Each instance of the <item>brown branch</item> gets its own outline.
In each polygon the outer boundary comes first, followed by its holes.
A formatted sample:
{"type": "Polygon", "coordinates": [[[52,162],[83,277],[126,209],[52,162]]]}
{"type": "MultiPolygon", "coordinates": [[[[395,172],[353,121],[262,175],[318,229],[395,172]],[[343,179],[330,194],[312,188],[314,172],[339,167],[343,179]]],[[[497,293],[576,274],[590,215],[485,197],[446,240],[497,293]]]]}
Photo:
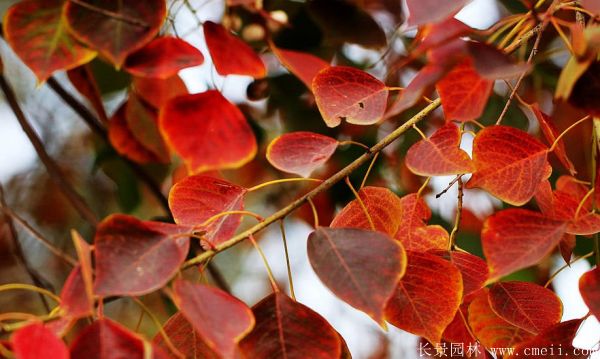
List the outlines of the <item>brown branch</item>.
{"type": "Polygon", "coordinates": [[[98,222],[96,215],[89,207],[81,196],[76,192],[72,186],[66,179],[62,171],[46,151],[41,140],[33,128],[28,121],[21,109],[13,90],[2,73],[0,75],[0,87],[4,93],[6,99],[23,130],[33,146],[41,161],[45,167],[51,179],[58,187],[63,194],[78,212],[82,218],[89,222],[91,225],[96,226],[98,222]]]}
{"type": "Polygon", "coordinates": [[[263,221],[240,233],[228,240],[218,245],[213,249],[205,252],[185,262],[182,267],[185,268],[202,263],[219,253],[241,242],[250,236],[255,234],[275,222],[284,218],[296,209],[322,192],[327,190],[364,164],[368,162],[371,158],[397,139],[414,125],[423,119],[441,105],[440,99],[436,99],[426,107],[372,147],[364,154],[359,157],[347,166],[324,181],[318,186],[282,209],[267,217],[263,221]]]}

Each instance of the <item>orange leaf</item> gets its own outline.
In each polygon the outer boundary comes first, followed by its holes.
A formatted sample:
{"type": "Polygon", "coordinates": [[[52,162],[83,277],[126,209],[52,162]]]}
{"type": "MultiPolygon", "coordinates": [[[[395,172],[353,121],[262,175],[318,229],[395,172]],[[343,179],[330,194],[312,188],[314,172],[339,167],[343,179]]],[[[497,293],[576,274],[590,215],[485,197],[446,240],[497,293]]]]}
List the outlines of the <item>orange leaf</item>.
{"type": "Polygon", "coordinates": [[[196,173],[213,170],[240,167],[250,161],[256,154],[257,146],[254,134],[240,110],[226,99],[219,91],[211,90],[199,94],[179,96],[169,101],[161,110],[159,121],[160,128],[169,146],[177,152],[183,159],[191,173],[196,173]]]}
{"type": "Polygon", "coordinates": [[[174,286],[175,295],[174,300],[186,318],[209,347],[216,353],[225,359],[233,358],[237,345],[254,327],[255,321],[252,311],[243,302],[220,289],[204,285],[196,284],[178,279],[174,286]]]}
{"type": "Polygon", "coordinates": [[[133,161],[138,163],[159,162],[160,160],[156,155],[140,143],[134,136],[132,132],[129,128],[126,121],[126,105],[124,104],[117,110],[109,122],[108,131],[109,140],[111,144],[119,154],[133,161]]]}
{"type": "Polygon", "coordinates": [[[479,341],[487,348],[512,348],[517,344],[534,337],[532,334],[511,324],[500,317],[492,310],[488,298],[488,291],[485,287],[473,300],[469,306],[468,311],[468,322],[473,332],[479,341]]]}
{"type": "Polygon", "coordinates": [[[247,191],[245,188],[233,184],[221,179],[202,175],[188,176],[173,186],[169,194],[169,205],[176,223],[183,225],[205,230],[207,238],[214,246],[232,237],[241,222],[241,215],[226,215],[220,217],[203,227],[199,227],[208,219],[222,212],[244,210],[243,198],[247,191]]]}
{"type": "Polygon", "coordinates": [[[550,219],[537,212],[521,209],[508,209],[497,212],[486,219],[481,235],[483,251],[488,262],[490,270],[490,277],[495,279],[509,274],[537,263],[554,249],[561,239],[565,231],[566,222],[550,219]]]}
{"type": "Polygon", "coordinates": [[[15,357],[19,359],[38,359],[42,358],[65,359],[69,359],[69,352],[65,343],[58,338],[51,330],[47,328],[41,323],[33,323],[21,328],[14,333],[11,338],[11,344],[15,357]]]}
{"type": "Polygon", "coordinates": [[[273,52],[277,57],[281,63],[286,68],[305,84],[310,89],[312,89],[312,84],[313,80],[318,73],[329,66],[329,64],[320,58],[308,53],[282,49],[278,48],[272,44],[271,48],[273,52]]]}
{"type": "Polygon", "coordinates": [[[343,66],[333,66],[324,69],[317,74],[312,83],[312,89],[320,112],[325,122],[328,127],[336,127],[343,121],[353,124],[362,125],[368,125],[376,123],[381,120],[386,109],[388,94],[388,89],[383,83],[371,75],[359,69],[343,66]]]}
{"type": "Polygon", "coordinates": [[[406,253],[400,244],[382,233],[367,230],[351,228],[334,228],[320,227],[310,234],[308,241],[308,258],[315,272],[328,288],[344,301],[367,314],[380,324],[384,323],[383,313],[386,303],[394,291],[399,279],[403,276],[406,266],[406,253]]]}
{"type": "Polygon", "coordinates": [[[449,236],[445,229],[437,225],[432,225],[428,226],[426,223],[431,217],[431,211],[422,198],[415,193],[402,197],[400,201],[402,209],[400,219],[400,224],[394,238],[400,241],[407,250],[416,251],[425,251],[435,249],[446,249],[448,244],[449,236]]]}
{"type": "Polygon", "coordinates": [[[449,123],[437,130],[430,138],[421,140],[410,147],[406,155],[406,165],[413,173],[423,176],[439,176],[457,174],[461,174],[473,172],[475,168],[468,154],[459,148],[461,137],[460,129],[450,121],[449,123]]]}
{"type": "Polygon", "coordinates": [[[572,343],[583,320],[581,319],[575,319],[556,324],[544,330],[537,336],[519,344],[515,348],[513,355],[507,358],[516,359],[524,356],[535,359],[545,359],[549,357],[566,357],[576,359],[580,359],[589,358],[589,355],[585,354],[583,350],[573,347],[572,343]]]}
{"type": "Polygon", "coordinates": [[[134,94],[130,94],[129,98],[126,104],[125,117],[127,126],[131,133],[135,138],[144,148],[148,150],[157,158],[160,163],[170,163],[170,153],[158,129],[158,114],[155,109],[145,104],[134,94]]]}
{"type": "Polygon", "coordinates": [[[65,4],[64,12],[69,30],[78,39],[98,51],[118,67],[122,65],[128,55],[141,48],[153,38],[159,30],[166,15],[166,5],[165,0],[149,0],[141,2],[136,0],[122,0],[118,2],[101,2],[90,0],[79,0],[78,2],[68,1],[65,4]]]}
{"type": "Polygon", "coordinates": [[[206,20],[203,24],[203,29],[206,42],[209,51],[214,65],[218,73],[223,76],[233,74],[250,76],[256,78],[261,78],[266,76],[266,69],[264,64],[258,55],[243,41],[231,33],[221,25],[206,20]]]}
{"type": "Polygon", "coordinates": [[[407,251],[408,263],[405,274],[399,282],[395,292],[388,302],[385,311],[386,319],[393,325],[401,329],[423,337],[432,343],[439,343],[444,330],[452,321],[460,305],[463,289],[460,272],[453,264],[433,254],[407,251]]]}
{"type": "Polygon", "coordinates": [[[170,99],[187,94],[188,94],[187,88],[179,76],[175,75],[166,79],[159,79],[136,77],[133,79],[132,88],[135,93],[140,96],[143,100],[157,109],[162,108],[170,99]]]}
{"type": "Polygon", "coordinates": [[[96,56],[96,52],[84,47],[65,31],[65,21],[62,14],[63,0],[27,0],[16,3],[7,10],[4,19],[4,37],[14,51],[35,74],[39,82],[43,82],[51,76],[55,71],[72,69],[90,61],[96,56]]]}
{"type": "Polygon", "coordinates": [[[517,206],[527,203],[535,194],[538,186],[547,174],[547,147],[525,132],[511,127],[503,126],[491,126],[480,131],[475,138],[473,146],[473,157],[476,169],[466,186],[470,188],[478,187],[484,189],[505,202],[517,206]]]}
{"type": "Polygon", "coordinates": [[[326,359],[337,359],[341,357],[342,351],[342,342],[338,334],[325,319],[311,309],[279,292],[275,292],[262,300],[252,308],[256,321],[256,325],[253,331],[240,343],[240,347],[245,357],[250,358],[281,358],[298,359],[303,358],[326,359]]]}
{"type": "Polygon", "coordinates": [[[490,288],[489,295],[489,303],[493,311],[503,319],[516,326],[534,334],[537,334],[549,327],[560,322],[562,315],[562,303],[558,297],[550,290],[538,285],[531,283],[514,281],[497,283],[490,288]]]}
{"type": "Polygon", "coordinates": [[[579,289],[583,299],[593,315],[595,315],[597,319],[600,319],[600,268],[596,267],[582,275],[579,281],[579,289]]]}
{"type": "Polygon", "coordinates": [[[282,171],[299,175],[303,177],[309,177],[313,171],[324,164],[334,153],[338,145],[338,141],[333,138],[316,133],[299,131],[283,134],[275,139],[269,144],[266,154],[267,159],[273,166],[282,171]]]}
{"type": "Polygon", "coordinates": [[[488,277],[488,272],[487,263],[481,258],[470,253],[455,251],[434,251],[435,254],[453,263],[461,273],[463,288],[463,298],[467,297],[483,288],[488,277]]]}
{"type": "Polygon", "coordinates": [[[416,26],[428,23],[435,23],[444,20],[458,12],[461,8],[467,4],[470,0],[439,1],[440,0],[407,0],[407,6],[409,11],[408,26],[416,26]]]}
{"type": "Polygon", "coordinates": [[[185,68],[201,65],[204,61],[204,57],[200,51],[184,40],[177,38],[165,36],[161,37],[155,39],[139,50],[129,55],[126,60],[124,68],[130,73],[135,76],[165,79],[175,75],[181,70],[185,68]]]}
{"type": "Polygon", "coordinates": [[[473,60],[467,57],[454,67],[441,81],[437,83],[436,88],[440,96],[445,116],[448,121],[456,120],[461,121],[470,121],[479,118],[483,112],[493,87],[493,81],[481,77],[473,66],[473,60]]]}
{"type": "MultiPolygon", "coordinates": [[[[402,202],[393,192],[386,188],[382,187],[372,187],[368,186],[359,190],[358,194],[371,218],[376,230],[386,234],[392,236],[396,233],[400,225],[402,209],[402,202]]],[[[353,200],[344,207],[333,220],[330,227],[334,228],[347,227],[367,229],[370,230],[371,226],[363,208],[357,200],[353,200]]]]}
{"type": "Polygon", "coordinates": [[[179,269],[188,252],[189,244],[189,238],[184,234],[192,232],[190,228],[167,223],[142,221],[134,217],[120,214],[116,214],[108,217],[101,222],[97,229],[94,243],[95,249],[96,276],[94,285],[95,293],[100,296],[123,295],[133,295],[137,296],[149,293],[164,286],[179,269]]]}
{"type": "MultiPolygon", "coordinates": [[[[205,343],[203,339],[194,329],[190,322],[184,316],[181,312],[177,312],[164,323],[163,330],[170,340],[174,347],[178,349],[187,359],[220,359],[220,357],[205,343]]],[[[160,332],[153,338],[153,343],[167,351],[169,348],[160,332]]]]}

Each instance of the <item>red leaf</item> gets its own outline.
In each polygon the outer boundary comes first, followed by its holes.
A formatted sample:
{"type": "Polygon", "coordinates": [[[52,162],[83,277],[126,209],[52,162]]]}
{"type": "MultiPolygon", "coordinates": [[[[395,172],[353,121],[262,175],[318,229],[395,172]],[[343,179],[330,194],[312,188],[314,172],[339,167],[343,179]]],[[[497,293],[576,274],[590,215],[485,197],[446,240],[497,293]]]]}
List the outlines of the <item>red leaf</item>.
{"type": "Polygon", "coordinates": [[[456,251],[434,251],[435,254],[453,263],[461,273],[463,288],[463,298],[467,297],[483,288],[488,277],[488,272],[487,263],[481,258],[469,253],[456,251]]]}
{"type": "Polygon", "coordinates": [[[199,94],[180,96],[169,101],[161,110],[159,122],[161,131],[167,142],[183,159],[191,173],[230,168],[238,168],[250,161],[256,154],[257,146],[255,136],[240,110],[226,99],[217,90],[210,90],[199,94]]]}
{"type": "Polygon", "coordinates": [[[92,315],[94,310],[93,303],[93,297],[88,296],[88,293],[86,289],[86,285],[82,273],[81,266],[77,265],[73,269],[65,282],[60,294],[61,302],[61,306],[65,311],[67,316],[72,319],[76,319],[92,315]]]}
{"type": "Polygon", "coordinates": [[[12,351],[17,359],[39,359],[43,358],[62,359],[69,359],[69,353],[68,349],[64,342],[57,338],[53,332],[47,328],[41,323],[33,323],[21,328],[14,333],[11,338],[12,351]]]}
{"type": "Polygon", "coordinates": [[[109,140],[111,144],[119,154],[135,162],[140,163],[159,162],[160,160],[156,155],[142,145],[134,136],[132,132],[129,128],[126,121],[126,105],[124,104],[117,110],[109,122],[108,131],[109,140]]]}
{"type": "Polygon", "coordinates": [[[239,211],[244,209],[243,198],[247,191],[246,189],[223,180],[208,176],[198,175],[185,178],[173,186],[169,194],[169,205],[176,223],[205,230],[207,239],[214,245],[220,244],[234,235],[242,220],[241,215],[228,215],[220,217],[203,227],[199,227],[208,219],[220,213],[228,211],[239,211]]]}
{"type": "Polygon", "coordinates": [[[582,275],[579,281],[579,289],[583,299],[593,315],[595,315],[597,319],[600,319],[600,268],[596,267],[582,275]]]}
{"type": "Polygon", "coordinates": [[[130,94],[129,98],[126,104],[125,117],[128,128],[137,141],[154,155],[160,163],[170,163],[170,153],[158,129],[157,120],[158,122],[158,114],[156,110],[145,104],[134,95],[130,94]]]}
{"type": "Polygon", "coordinates": [[[94,285],[95,293],[101,296],[122,295],[138,296],[149,293],[164,286],[179,269],[188,252],[189,244],[189,238],[183,234],[192,232],[190,228],[166,223],[143,221],[131,216],[116,214],[108,217],[101,222],[97,229],[95,240],[96,277],[94,285]]]}
{"type": "Polygon", "coordinates": [[[217,288],[192,283],[187,281],[179,280],[174,285],[175,294],[174,299],[183,314],[212,351],[225,358],[233,358],[237,344],[254,328],[255,320],[250,309],[240,300],[217,288]]]}
{"type": "Polygon", "coordinates": [[[418,46],[414,51],[418,54],[426,51],[431,48],[441,46],[450,41],[469,34],[473,29],[462,22],[453,17],[449,17],[439,23],[427,25],[422,28],[419,33],[422,37],[421,41],[418,46]]]}
{"type": "MultiPolygon", "coordinates": [[[[537,104],[530,105],[530,107],[539,124],[545,138],[549,145],[553,144],[560,134],[560,133],[548,115],[542,112],[537,104]]],[[[561,163],[570,173],[573,177],[577,173],[572,162],[570,160],[567,155],[565,147],[564,140],[560,139],[553,152],[557,157],[561,163]]]]}
{"type": "Polygon", "coordinates": [[[385,311],[386,319],[393,325],[401,329],[423,337],[432,343],[439,343],[444,330],[452,321],[460,305],[463,289],[460,272],[452,263],[432,254],[407,251],[408,263],[405,274],[398,284],[396,291],[387,304],[385,311]]]}
{"type": "Polygon", "coordinates": [[[256,325],[254,329],[240,344],[242,352],[247,358],[276,358],[299,359],[307,358],[322,359],[337,359],[341,357],[342,351],[342,343],[338,334],[325,319],[311,309],[279,292],[275,292],[264,299],[254,306],[252,310],[256,319],[256,325]]]}
{"type": "Polygon", "coordinates": [[[132,88],[135,93],[140,96],[143,100],[157,109],[162,108],[170,99],[187,94],[188,92],[186,87],[181,78],[176,75],[166,79],[159,79],[135,77],[132,84],[132,88]]]}
{"type": "Polygon", "coordinates": [[[580,349],[574,348],[572,343],[583,320],[581,319],[575,319],[556,324],[542,331],[539,335],[516,346],[514,354],[509,357],[513,359],[525,356],[535,359],[544,359],[550,356],[556,356],[582,359],[590,357],[580,349]]]}
{"type": "Polygon", "coordinates": [[[466,186],[470,188],[478,187],[484,189],[505,202],[516,206],[520,206],[528,202],[534,195],[541,181],[547,178],[547,148],[537,140],[525,132],[511,127],[501,126],[490,126],[480,131],[475,138],[473,146],[473,159],[475,163],[476,169],[466,186]]]}
{"type": "Polygon", "coordinates": [[[406,253],[400,244],[382,233],[360,229],[350,228],[332,228],[320,227],[310,234],[308,241],[308,257],[312,267],[321,280],[332,292],[352,306],[366,313],[380,324],[384,323],[383,312],[387,301],[393,293],[397,283],[404,273],[406,266],[406,253]]]}
{"type": "Polygon", "coordinates": [[[562,303],[558,297],[550,290],[538,285],[531,283],[514,281],[497,283],[490,288],[489,295],[489,303],[493,311],[503,319],[516,326],[534,334],[537,334],[549,327],[560,322],[562,315],[562,303]]]}
{"type": "Polygon", "coordinates": [[[446,74],[446,69],[442,66],[434,64],[428,64],[419,71],[409,84],[401,93],[393,103],[385,114],[385,118],[389,118],[401,113],[402,112],[417,103],[429,88],[437,82],[446,74]]]}
{"type": "Polygon", "coordinates": [[[282,49],[278,48],[271,44],[271,48],[273,52],[277,57],[281,63],[286,68],[305,84],[310,89],[312,89],[313,80],[318,73],[329,66],[329,64],[320,58],[310,54],[296,51],[282,49]]]}
{"type": "Polygon", "coordinates": [[[328,127],[336,127],[343,121],[353,124],[362,125],[368,125],[376,123],[382,119],[387,104],[388,90],[385,84],[366,72],[355,68],[343,66],[332,66],[320,71],[313,80],[312,87],[319,110],[325,122],[328,127]]]}
{"type": "Polygon", "coordinates": [[[480,117],[485,107],[492,90],[493,82],[481,77],[475,69],[471,58],[465,58],[448,73],[441,81],[437,83],[436,88],[440,96],[445,116],[447,120],[469,121],[474,120],[480,117]]]}
{"type": "Polygon", "coordinates": [[[596,14],[600,14],[600,0],[581,0],[581,3],[583,7],[596,14]]]}
{"type": "Polygon", "coordinates": [[[531,66],[525,62],[519,63],[513,62],[512,58],[505,53],[494,46],[484,43],[472,41],[466,43],[468,52],[473,60],[474,67],[481,76],[489,80],[506,79],[517,77],[529,70],[531,66]]]}
{"type": "MultiPolygon", "coordinates": [[[[170,340],[174,347],[178,349],[187,359],[220,359],[220,357],[205,343],[203,339],[194,329],[190,322],[185,318],[181,312],[177,312],[164,324],[163,329],[165,333],[170,340]]],[[[169,350],[168,345],[166,344],[162,335],[159,333],[153,338],[153,343],[167,351],[169,350]]]]}
{"type": "Polygon", "coordinates": [[[89,65],[82,65],[67,71],[67,75],[70,81],[80,94],[81,93],[90,103],[102,121],[106,121],[107,117],[102,100],[101,94],[93,73],[89,65]]]}
{"type": "Polygon", "coordinates": [[[488,298],[488,291],[485,287],[473,300],[469,306],[468,313],[468,322],[473,332],[479,341],[487,348],[512,348],[517,344],[534,337],[532,334],[511,324],[500,317],[492,310],[488,298]]]}
{"type": "Polygon", "coordinates": [[[449,237],[445,229],[440,226],[434,225],[429,226],[425,224],[431,218],[431,211],[422,198],[418,194],[414,193],[405,196],[401,198],[401,203],[402,209],[400,219],[400,224],[394,238],[400,241],[407,250],[416,251],[425,251],[435,249],[446,249],[448,244],[449,237]]]}
{"type": "Polygon", "coordinates": [[[122,358],[141,359],[145,358],[158,359],[165,359],[169,357],[159,348],[155,346],[150,347],[152,351],[150,356],[145,350],[144,340],[119,324],[108,319],[99,319],[82,330],[79,335],[73,342],[70,349],[71,355],[71,359],[101,359],[122,358]]]}
{"type": "Polygon", "coordinates": [[[540,213],[522,209],[508,209],[497,212],[486,219],[481,235],[483,251],[488,262],[490,270],[490,277],[495,279],[509,274],[537,263],[554,249],[561,239],[565,231],[566,222],[549,219],[540,213]]]}
{"type": "Polygon", "coordinates": [[[475,168],[468,154],[459,148],[461,137],[460,129],[454,124],[450,122],[444,126],[437,130],[430,138],[421,140],[410,147],[406,155],[406,165],[413,173],[423,176],[437,176],[468,173],[473,172],[475,168]]]}
{"type": "Polygon", "coordinates": [[[282,171],[299,175],[303,177],[309,177],[313,171],[324,164],[334,153],[338,145],[338,141],[330,137],[311,132],[301,132],[286,133],[273,140],[268,146],[266,154],[267,159],[273,166],[282,171]]]}
{"type": "MultiPolygon", "coordinates": [[[[372,187],[368,186],[359,190],[358,194],[371,218],[376,230],[386,234],[392,236],[396,233],[400,225],[402,209],[402,202],[393,192],[386,188],[382,187],[372,187]]],[[[346,227],[367,229],[370,230],[371,226],[363,208],[357,200],[353,200],[345,206],[333,220],[330,227],[335,228],[346,227]]]]}
{"type": "Polygon", "coordinates": [[[446,19],[458,12],[461,8],[467,4],[471,0],[455,0],[451,1],[427,0],[407,0],[407,6],[409,11],[408,26],[416,26],[428,23],[435,23],[446,19]]]}
{"type": "Polygon", "coordinates": [[[564,261],[570,266],[570,263],[573,252],[576,246],[576,239],[575,235],[569,234],[565,234],[561,240],[559,244],[559,250],[564,261]]]}
{"type": "Polygon", "coordinates": [[[256,78],[261,78],[266,76],[266,69],[260,57],[243,41],[231,33],[221,25],[209,21],[205,21],[203,27],[206,43],[214,65],[218,73],[223,76],[232,74],[241,75],[247,75],[256,78]]]}
{"type": "Polygon", "coordinates": [[[165,36],[154,39],[144,47],[128,56],[124,66],[125,70],[136,76],[153,78],[166,79],[177,74],[181,69],[200,65],[204,62],[204,58],[201,52],[189,43],[181,39],[172,37],[165,36]]]}
{"type": "Polygon", "coordinates": [[[77,2],[69,1],[65,3],[64,13],[69,30],[79,40],[97,50],[118,67],[120,67],[128,55],[141,48],[153,38],[159,30],[166,15],[166,5],[165,0],[150,0],[142,2],[135,0],[122,0],[118,2],[101,2],[90,0],[81,0],[77,2]],[[114,18],[120,16],[128,20],[114,18]]]}
{"type": "Polygon", "coordinates": [[[62,13],[63,0],[27,0],[16,3],[7,10],[4,16],[4,37],[10,46],[21,59],[35,74],[39,82],[43,82],[51,76],[55,71],[72,69],[90,61],[96,56],[95,52],[81,45],[64,29],[65,25],[62,13]]]}

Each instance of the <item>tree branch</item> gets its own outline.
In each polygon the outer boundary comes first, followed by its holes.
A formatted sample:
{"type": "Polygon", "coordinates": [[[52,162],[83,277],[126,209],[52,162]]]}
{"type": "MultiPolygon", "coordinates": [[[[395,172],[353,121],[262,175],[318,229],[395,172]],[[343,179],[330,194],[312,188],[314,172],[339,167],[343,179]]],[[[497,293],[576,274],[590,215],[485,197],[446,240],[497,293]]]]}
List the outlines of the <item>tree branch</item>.
{"type": "Polygon", "coordinates": [[[213,249],[205,252],[185,262],[182,267],[184,268],[203,263],[217,254],[241,242],[250,236],[255,234],[275,222],[284,218],[307,201],[311,200],[320,193],[327,190],[364,164],[368,162],[371,158],[397,139],[414,125],[423,119],[442,104],[439,98],[438,98],[379,142],[372,147],[364,154],[359,157],[347,166],[323,182],[312,190],[288,205],[252,227],[236,235],[230,239],[218,245],[213,249]]]}

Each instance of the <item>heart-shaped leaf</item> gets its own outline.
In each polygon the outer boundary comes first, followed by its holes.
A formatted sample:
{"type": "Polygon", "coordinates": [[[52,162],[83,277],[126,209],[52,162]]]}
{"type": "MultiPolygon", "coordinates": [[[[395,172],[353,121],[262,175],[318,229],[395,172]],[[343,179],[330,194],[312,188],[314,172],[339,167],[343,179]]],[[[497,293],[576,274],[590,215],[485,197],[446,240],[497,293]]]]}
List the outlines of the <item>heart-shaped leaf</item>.
{"type": "Polygon", "coordinates": [[[181,39],[173,37],[160,37],[155,39],[139,50],[129,55],[126,60],[124,68],[130,73],[136,76],[166,79],[177,74],[181,70],[185,68],[201,65],[204,61],[204,57],[200,51],[187,42],[181,39]]]}
{"type": "Polygon", "coordinates": [[[421,140],[410,147],[406,155],[405,161],[406,165],[413,173],[423,176],[439,176],[457,174],[461,174],[473,172],[475,168],[468,154],[459,147],[461,140],[461,134],[459,128],[454,124],[450,122],[439,129],[429,138],[421,140]]]}
{"type": "Polygon", "coordinates": [[[385,311],[386,320],[398,328],[423,337],[431,343],[439,343],[444,330],[452,321],[460,305],[463,289],[460,271],[450,262],[430,253],[407,251],[407,257],[408,263],[405,274],[398,284],[394,293],[388,302],[385,311]]]}
{"type": "Polygon", "coordinates": [[[481,77],[474,67],[472,58],[467,57],[452,69],[441,81],[437,83],[436,88],[440,96],[445,116],[447,121],[457,120],[458,121],[468,121],[475,120],[481,116],[492,90],[493,85],[493,81],[481,77]]]}
{"type": "Polygon", "coordinates": [[[388,90],[385,84],[366,72],[355,68],[343,66],[332,66],[320,71],[314,79],[312,85],[312,89],[320,112],[325,122],[328,127],[336,127],[343,121],[353,124],[362,125],[368,125],[376,123],[382,119],[387,104],[388,90]]]}
{"type": "Polygon", "coordinates": [[[280,292],[275,292],[262,300],[252,308],[256,321],[255,329],[240,343],[241,352],[248,358],[278,358],[299,359],[304,358],[327,359],[337,359],[341,357],[342,351],[342,343],[338,334],[323,317],[309,308],[298,302],[294,301],[280,292]]]}
{"type": "Polygon", "coordinates": [[[71,69],[90,61],[96,56],[96,52],[84,47],[67,32],[62,10],[63,6],[63,0],[27,0],[16,3],[7,10],[4,16],[4,37],[14,51],[35,74],[39,82],[43,82],[51,76],[55,71],[71,69]]]}
{"type": "Polygon", "coordinates": [[[532,283],[516,282],[501,282],[494,285],[490,288],[489,295],[489,303],[493,311],[503,319],[516,326],[534,334],[537,334],[549,327],[560,322],[562,315],[562,303],[555,293],[541,286],[532,283]]]}
{"type": "Polygon", "coordinates": [[[277,57],[281,63],[286,68],[306,85],[310,89],[312,89],[312,84],[313,80],[318,73],[329,66],[329,64],[320,58],[307,53],[278,48],[271,43],[271,48],[273,52],[277,57]]]}
{"type": "Polygon", "coordinates": [[[95,293],[100,296],[123,295],[143,295],[158,289],[165,285],[178,270],[187,255],[189,246],[189,238],[184,235],[191,232],[190,228],[166,223],[142,221],[132,216],[117,214],[108,217],[101,222],[97,229],[94,243],[95,249],[96,276],[94,285],[95,293]]]}
{"type": "Polygon", "coordinates": [[[400,225],[394,237],[401,242],[407,250],[416,251],[426,251],[436,249],[446,249],[448,245],[449,236],[446,230],[440,226],[436,225],[427,225],[426,223],[431,217],[431,211],[422,198],[418,194],[414,193],[405,196],[401,198],[401,209],[400,225]]]}
{"type": "Polygon", "coordinates": [[[174,98],[167,103],[161,110],[159,122],[162,133],[170,147],[176,151],[183,159],[191,173],[230,168],[237,168],[245,164],[255,156],[257,148],[255,136],[240,110],[226,99],[219,91],[211,90],[199,94],[187,95],[174,98]]]}
{"type": "Polygon", "coordinates": [[[55,334],[41,323],[33,323],[21,328],[14,333],[11,338],[11,344],[12,350],[16,358],[21,359],[38,359],[42,358],[65,359],[69,359],[69,352],[67,347],[64,342],[57,338],[55,334]]]}
{"type": "Polygon", "coordinates": [[[473,159],[475,163],[476,169],[466,186],[470,188],[478,187],[484,189],[505,202],[516,206],[520,206],[528,202],[534,195],[540,182],[547,177],[547,147],[527,133],[512,127],[502,126],[491,126],[480,131],[475,138],[473,146],[473,159]]]}
{"type": "Polygon", "coordinates": [[[224,358],[233,358],[237,345],[254,327],[255,319],[251,310],[240,300],[217,288],[192,283],[187,281],[179,280],[174,284],[174,300],[187,320],[191,323],[195,330],[211,350],[224,358]]]}
{"type": "Polygon", "coordinates": [[[223,76],[233,74],[250,76],[256,78],[263,78],[266,74],[266,69],[264,64],[258,55],[243,41],[231,33],[221,25],[206,20],[203,24],[203,29],[206,42],[209,51],[214,65],[218,73],[223,76]]]}
{"type": "Polygon", "coordinates": [[[332,228],[320,227],[310,234],[308,241],[308,258],[315,272],[326,286],[339,297],[351,305],[367,314],[380,324],[384,323],[383,313],[386,303],[394,291],[399,279],[403,276],[406,266],[406,254],[401,245],[386,235],[378,232],[353,228],[332,228]]]}
{"type": "Polygon", "coordinates": [[[186,226],[195,227],[206,231],[206,237],[214,246],[232,237],[241,222],[241,215],[225,215],[214,220],[201,227],[208,219],[222,212],[244,210],[243,198],[247,191],[245,188],[233,184],[221,179],[202,175],[188,176],[173,186],[169,194],[169,205],[176,223],[186,226]]]}
{"type": "Polygon", "coordinates": [[[123,0],[116,2],[109,2],[97,0],[80,0],[76,1],[66,1],[64,11],[69,30],[74,36],[84,43],[97,50],[119,68],[129,54],[141,48],[151,40],[159,30],[166,15],[166,5],[165,0],[149,0],[142,2],[135,0],[123,0]]]}
{"type": "Polygon", "coordinates": [[[560,241],[566,229],[566,222],[550,219],[537,212],[521,209],[508,209],[497,212],[486,219],[481,235],[483,251],[488,262],[491,278],[498,278],[535,264],[552,251],[560,241]]]}
{"type": "MultiPolygon", "coordinates": [[[[386,188],[382,187],[374,187],[368,186],[358,190],[359,197],[364,205],[369,216],[373,222],[375,229],[392,237],[397,231],[400,225],[402,209],[402,202],[393,192],[386,188]]],[[[344,207],[331,223],[330,227],[334,228],[349,227],[353,228],[372,229],[365,210],[357,200],[353,200],[344,207]]]]}
{"type": "Polygon", "coordinates": [[[600,318],[600,268],[596,267],[582,275],[579,281],[579,289],[583,299],[586,304],[590,310],[592,314],[596,315],[596,318],[600,318]]]}
{"type": "Polygon", "coordinates": [[[314,170],[326,163],[335,151],[338,145],[338,141],[333,138],[316,133],[300,131],[283,134],[272,141],[268,146],[266,155],[267,159],[273,166],[282,171],[297,174],[303,177],[309,177],[314,170]]]}

